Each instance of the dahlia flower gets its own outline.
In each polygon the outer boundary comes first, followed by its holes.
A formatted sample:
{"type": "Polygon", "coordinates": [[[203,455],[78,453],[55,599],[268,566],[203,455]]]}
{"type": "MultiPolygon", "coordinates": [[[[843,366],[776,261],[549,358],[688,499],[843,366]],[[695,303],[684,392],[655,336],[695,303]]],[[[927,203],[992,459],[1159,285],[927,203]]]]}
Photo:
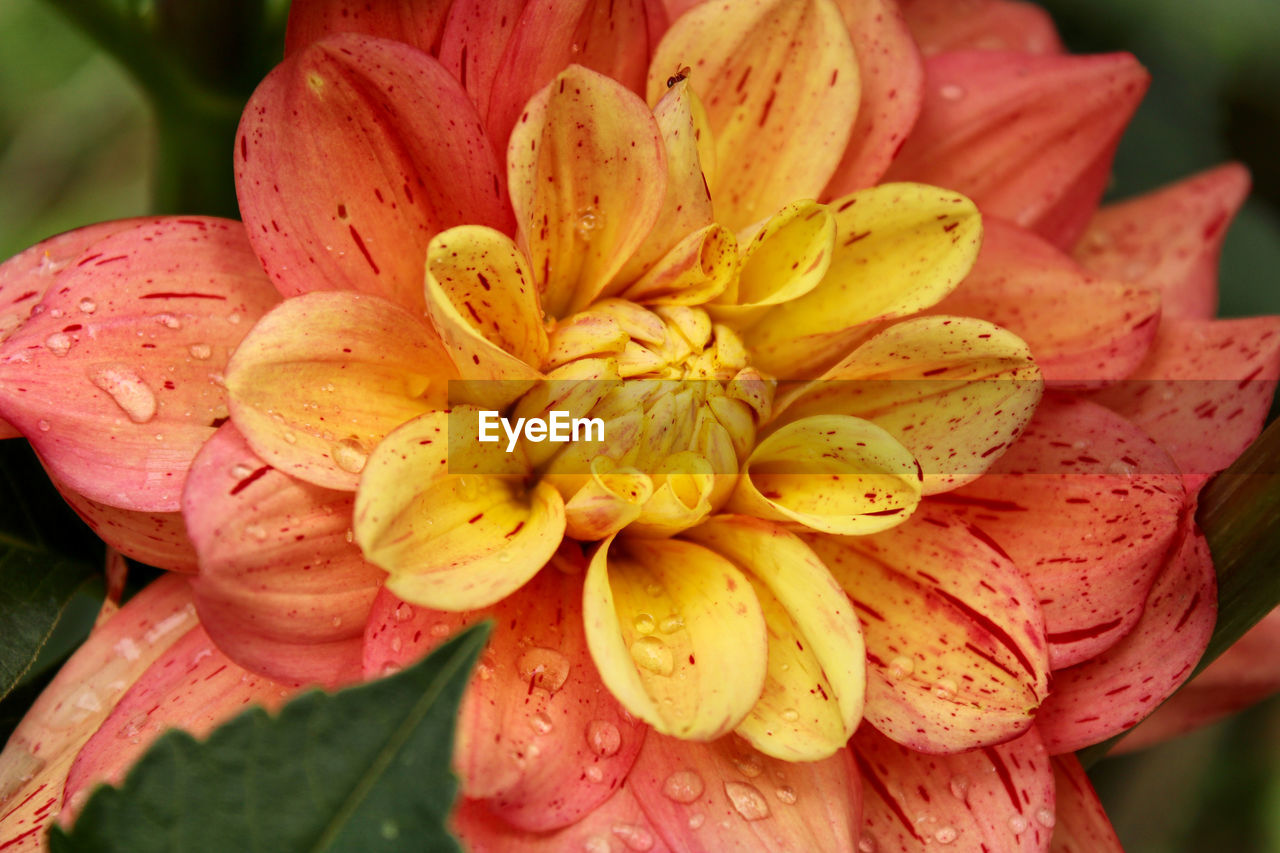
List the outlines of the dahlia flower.
{"type": "Polygon", "coordinates": [[[295,2],[284,59],[248,102],[233,151],[243,224],[201,216],[108,222],[49,239],[0,266],[0,427],[29,440],[69,503],[120,553],[172,571],[99,626],[33,707],[0,757],[0,846],[36,850],[55,815],[71,821],[93,783],[116,780],[165,727],[205,733],[250,701],[276,707],[301,685],[339,686],[397,670],[477,619],[498,625],[461,708],[455,766],[464,783],[454,828],[471,850],[918,849],[932,843],[984,850],[1119,849],[1073,751],[1133,727],[1188,678],[1215,624],[1214,566],[1193,518],[1199,489],[1257,437],[1280,370],[1278,319],[1214,321],[1217,248],[1248,179],[1229,165],[1136,200],[1097,209],[1116,143],[1147,82],[1132,56],[1067,56],[1043,14],[1003,1],[782,0],[696,4],[651,2],[376,4],[295,2]],[[603,440],[481,442],[482,412],[534,419],[559,410],[603,422],[603,440]]]}

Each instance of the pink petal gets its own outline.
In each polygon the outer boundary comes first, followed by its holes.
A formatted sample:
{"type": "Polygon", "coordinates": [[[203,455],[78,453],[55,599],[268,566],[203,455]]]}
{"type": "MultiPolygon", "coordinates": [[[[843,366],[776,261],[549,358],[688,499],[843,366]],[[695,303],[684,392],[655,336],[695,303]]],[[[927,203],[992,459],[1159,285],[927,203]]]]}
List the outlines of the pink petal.
{"type": "Polygon", "coordinates": [[[429,54],[439,42],[450,2],[415,2],[411,0],[394,0],[372,3],[365,0],[295,0],[290,5],[285,41],[285,53],[288,58],[317,40],[339,33],[358,33],[403,42],[429,54]]]}
{"type": "Polygon", "coordinates": [[[904,143],[919,113],[924,91],[924,67],[918,51],[901,13],[891,0],[841,0],[838,4],[850,33],[857,56],[861,85],[861,92],[856,121],[843,156],[824,192],[824,197],[835,198],[876,183],[904,143]]]}
{"type": "Polygon", "coordinates": [[[72,814],[79,810],[92,787],[101,783],[118,784],[131,766],[165,730],[178,726],[199,739],[252,703],[274,710],[290,696],[292,689],[246,672],[222,654],[199,625],[186,632],[139,678],[81,750],[70,768],[64,791],[66,807],[72,814]]]}
{"type": "Polygon", "coordinates": [[[187,581],[171,574],[148,586],[106,622],[96,628],[60,670],[13,731],[0,758],[0,849],[7,851],[32,851],[45,849],[44,829],[56,818],[63,804],[63,783],[78,752],[103,723],[127,687],[136,681],[183,633],[197,623],[187,581]]]}
{"type": "Polygon", "coordinates": [[[949,51],[968,50],[1016,51],[1033,54],[1060,54],[1063,49],[1051,18],[1045,10],[1031,3],[1008,0],[901,0],[903,14],[922,53],[927,56],[949,51]]]}
{"type": "Polygon", "coordinates": [[[258,458],[232,424],[226,424],[207,442],[193,463],[183,498],[183,509],[200,561],[200,573],[192,583],[202,623],[224,653],[240,666],[281,682],[335,685],[357,680],[361,673],[363,626],[385,573],[365,562],[358,548],[348,540],[354,496],[348,492],[333,491],[290,478],[258,458]]]}
{"type": "Polygon", "coordinates": [[[983,478],[955,492],[929,499],[950,507],[987,533],[1028,577],[1044,611],[1053,667],[1058,670],[1099,654],[1131,630],[1141,614],[1148,590],[1165,562],[1169,547],[1175,545],[1184,492],[1173,460],[1137,427],[1099,406],[1082,400],[1048,396],[1021,437],[983,478]]]}
{"type": "Polygon", "coordinates": [[[1072,755],[1059,755],[1051,758],[1056,792],[1056,821],[1049,850],[1053,853],[1123,853],[1119,840],[1089,779],[1079,761],[1072,755]]]}
{"type": "Polygon", "coordinates": [[[973,270],[953,293],[932,309],[938,313],[980,317],[1012,331],[1027,342],[1048,383],[1071,386],[1087,386],[1124,378],[1140,365],[1156,335],[1161,303],[1158,291],[1087,274],[1069,257],[1034,234],[991,217],[984,218],[984,243],[973,270]]]}
{"type": "Polygon", "coordinates": [[[1188,489],[1197,489],[1211,476],[1231,464],[1260,433],[1280,374],[1280,317],[1259,317],[1234,320],[1172,320],[1162,323],[1149,354],[1127,382],[1098,393],[1094,399],[1133,421],[1168,451],[1186,477],[1188,489]]]}
{"type": "Polygon", "coordinates": [[[1206,725],[1256,703],[1280,690],[1280,656],[1274,652],[1280,647],[1280,609],[1266,617],[1132,731],[1117,746],[1117,751],[1127,752],[1144,748],[1206,725]]]}
{"type": "Polygon", "coordinates": [[[581,576],[549,567],[513,595],[483,612],[447,613],[411,606],[385,590],[377,598],[366,631],[364,662],[366,674],[377,675],[414,661],[464,626],[491,617],[496,627],[462,703],[454,762],[467,796],[484,801],[494,818],[526,831],[543,832],[571,825],[605,801],[622,782],[639,752],[647,727],[626,715],[603,685],[588,652],[582,627],[581,576]]]}
{"type": "Polygon", "coordinates": [[[793,763],[763,756],[735,734],[707,743],[685,741],[651,732],[626,782],[661,839],[674,850],[723,851],[853,851],[862,808],[857,775],[847,750],[821,761],[793,763]]]}
{"type": "Polygon", "coordinates": [[[1038,56],[1021,53],[966,51],[940,54],[926,62],[926,94],[919,121],[885,178],[889,180],[913,180],[958,190],[973,199],[982,211],[1013,221],[1064,247],[1074,244],[1092,214],[1103,189],[1109,163],[1119,136],[1146,88],[1148,75],[1128,53],[1091,56],[1038,56]]]}
{"type": "Polygon", "coordinates": [[[1217,263],[1228,224],[1243,203],[1250,185],[1248,171],[1240,164],[1228,164],[1127,201],[1106,206],[1096,213],[1075,250],[1076,259],[1088,269],[1104,276],[1125,280],[1161,290],[1163,315],[1168,318],[1211,319],[1216,313],[1218,292],[1217,263]]]}
{"type": "Polygon", "coordinates": [[[198,448],[228,412],[220,371],[252,323],[278,300],[258,265],[239,223],[208,217],[154,219],[96,242],[58,278],[58,287],[45,296],[42,309],[0,347],[0,414],[24,432],[61,484],[96,501],[125,509],[153,512],[176,512],[187,467],[198,448]]]}
{"type": "Polygon", "coordinates": [[[197,569],[197,556],[181,512],[144,512],[122,509],[95,501],[59,483],[56,479],[52,480],[66,501],[104,542],[124,555],[152,566],[172,571],[195,573],[197,569]]]}
{"type": "Polygon", "coordinates": [[[933,844],[954,845],[954,849],[998,853],[1045,851],[1054,821],[1054,782],[1050,759],[1035,729],[1008,743],[954,755],[940,756],[915,752],[864,726],[849,745],[863,781],[865,821],[862,838],[869,845],[860,847],[884,853],[919,851],[933,844]]]}
{"type": "Polygon", "coordinates": [[[1217,613],[1216,576],[1204,536],[1188,522],[1182,532],[1181,541],[1151,588],[1140,620],[1127,636],[1100,655],[1068,669],[1056,671],[1053,692],[1041,708],[1037,723],[1048,749],[1055,754],[1070,752],[1103,740],[1133,726],[1173,693],[1186,680],[1207,646],[1217,613]]]}
{"type": "Polygon", "coordinates": [[[492,813],[483,802],[464,798],[457,804],[451,828],[471,853],[562,853],[566,851],[644,851],[648,853],[669,853],[673,850],[659,836],[629,789],[623,786],[603,803],[588,813],[578,822],[549,833],[534,833],[512,826],[492,813]]]}
{"type": "Polygon", "coordinates": [[[422,267],[428,241],[437,232],[465,222],[511,231],[501,171],[474,109],[458,82],[432,58],[404,44],[351,34],[325,38],[288,59],[269,74],[250,99],[240,125],[235,155],[237,194],[251,241],[281,294],[294,295],[315,290],[347,289],[385,296],[416,312],[423,308],[422,267]]]}

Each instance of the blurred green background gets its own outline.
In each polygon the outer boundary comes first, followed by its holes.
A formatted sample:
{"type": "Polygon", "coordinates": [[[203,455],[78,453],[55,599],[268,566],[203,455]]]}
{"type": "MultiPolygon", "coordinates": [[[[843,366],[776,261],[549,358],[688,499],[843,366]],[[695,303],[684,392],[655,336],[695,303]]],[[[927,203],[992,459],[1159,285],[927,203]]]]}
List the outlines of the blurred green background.
{"type": "MultiPolygon", "coordinates": [[[[1221,273],[1224,316],[1280,312],[1280,17],[1279,0],[1045,0],[1071,50],[1078,52],[1130,50],[1154,73],[1152,87],[1119,151],[1110,198],[1136,194],[1232,158],[1245,162],[1254,173],[1255,193],[1227,236],[1221,273]]],[[[124,70],[43,0],[0,1],[0,259],[50,235],[89,222],[149,213],[154,195],[148,169],[158,145],[147,102],[124,70]]],[[[1272,700],[1235,719],[1139,755],[1107,760],[1093,774],[1129,853],[1174,853],[1178,851],[1280,851],[1280,703],[1272,700]]],[[[123,4],[146,9],[151,0],[121,0],[123,4]]]]}

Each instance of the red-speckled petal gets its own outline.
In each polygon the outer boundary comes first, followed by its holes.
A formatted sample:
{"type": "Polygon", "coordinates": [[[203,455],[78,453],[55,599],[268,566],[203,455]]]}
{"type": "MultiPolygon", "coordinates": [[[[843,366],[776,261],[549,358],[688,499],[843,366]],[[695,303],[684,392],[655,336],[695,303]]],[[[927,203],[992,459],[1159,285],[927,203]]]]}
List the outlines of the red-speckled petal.
{"type": "Polygon", "coordinates": [[[474,108],[456,80],[433,59],[408,45],[348,33],[318,41],[276,67],[257,89],[247,105],[237,133],[235,175],[240,208],[251,240],[279,292],[289,296],[316,290],[354,290],[383,296],[417,312],[423,308],[422,278],[428,240],[437,232],[459,224],[482,224],[510,232],[511,224],[500,168],[474,108]]]}
{"type": "Polygon", "coordinates": [[[51,479],[69,505],[104,542],[124,555],[152,566],[172,571],[194,574],[197,570],[197,554],[191,541],[181,512],[145,512],[122,509],[95,501],[59,483],[50,471],[51,479]]]}
{"type": "Polygon", "coordinates": [[[1063,49],[1050,15],[1043,9],[1031,3],[1017,0],[901,0],[902,11],[911,32],[923,54],[929,56],[947,51],[978,50],[1014,51],[1033,54],[1061,53],[1063,49]]]}
{"type": "Polygon", "coordinates": [[[245,668],[283,682],[335,685],[355,681],[360,674],[363,627],[384,573],[364,561],[359,549],[348,540],[353,502],[352,493],[329,490],[289,478],[258,458],[231,424],[227,424],[204,447],[193,463],[182,505],[200,560],[200,574],[192,582],[202,623],[225,653],[245,668]]]}
{"type": "Polygon", "coordinates": [[[1133,199],[1101,208],[1074,249],[1076,259],[1090,271],[1160,290],[1162,299],[1162,313],[1165,318],[1210,319],[1215,315],[1218,298],[1218,259],[1229,222],[1243,203],[1250,185],[1248,171],[1240,164],[1227,164],[1133,199]]]}
{"type": "Polygon", "coordinates": [[[953,752],[1005,741],[1030,727],[1035,710],[1048,693],[1049,664],[1041,611],[1031,588],[1016,566],[978,530],[946,512],[925,508],[917,518],[889,532],[866,537],[807,536],[807,540],[851,597],[861,619],[867,646],[868,682],[865,719],[894,740],[913,749],[936,753],[953,752]]]}
{"type": "Polygon", "coordinates": [[[483,802],[464,798],[459,803],[452,817],[451,828],[471,853],[560,853],[579,850],[591,853],[621,853],[632,850],[648,853],[672,853],[673,849],[659,835],[628,788],[620,787],[603,803],[592,810],[576,823],[548,833],[534,833],[514,827],[494,815],[483,802]]]}
{"type": "Polygon", "coordinates": [[[1048,850],[1052,853],[1123,853],[1120,842],[1084,769],[1074,755],[1059,755],[1050,759],[1054,772],[1055,794],[1055,820],[1051,842],[1048,850]]]}
{"type": "Polygon", "coordinates": [[[1098,393],[1094,399],[1133,421],[1170,453],[1185,476],[1188,489],[1194,491],[1237,458],[1261,432],[1280,374],[1280,316],[1229,320],[1173,320],[1162,323],[1147,358],[1126,382],[1098,393]]]}
{"type": "MultiPolygon", "coordinates": [[[[464,613],[447,613],[407,604],[386,590],[379,594],[367,625],[364,652],[365,675],[376,676],[415,661],[461,628],[486,618],[494,620],[495,629],[462,703],[454,762],[467,796],[482,800],[490,823],[539,833],[570,825],[592,812],[622,783],[640,749],[648,728],[627,715],[604,687],[587,650],[582,624],[582,555],[578,551],[575,564],[559,560],[516,593],[489,609],[464,613]]],[[[566,545],[563,554],[578,550],[576,545],[566,545]]]]}
{"type": "Polygon", "coordinates": [[[1028,577],[1044,610],[1054,669],[1087,660],[1114,644],[1136,624],[1150,588],[1176,541],[1184,491],[1176,465],[1160,447],[1130,422],[1086,400],[1046,397],[1023,436],[986,476],[962,489],[931,499],[954,510],[989,534],[1028,577]]]}
{"type": "Polygon", "coordinates": [[[692,10],[675,22],[655,52],[649,74],[647,96],[651,106],[666,92],[668,78],[684,66],[690,66],[689,83],[704,103],[716,146],[716,170],[710,185],[717,221],[736,231],[769,216],[792,200],[817,197],[832,177],[848,145],[859,106],[860,90],[858,60],[839,9],[832,0],[756,0],[737,4],[708,3],[692,10]]]}
{"type": "Polygon", "coordinates": [[[1133,726],[1166,699],[1187,679],[1207,646],[1216,618],[1216,575],[1204,536],[1188,522],[1179,546],[1151,588],[1140,620],[1129,634],[1102,654],[1069,669],[1054,671],[1054,691],[1042,707],[1036,721],[1048,748],[1055,754],[1071,752],[1106,739],[1133,726]]]}
{"type": "Polygon", "coordinates": [[[957,755],[937,756],[910,751],[865,726],[850,744],[863,782],[864,816],[861,851],[868,849],[883,853],[915,853],[936,844],[971,851],[984,850],[993,853],[1039,853],[1046,850],[1055,820],[1055,787],[1050,758],[1034,729],[1015,741],[957,755]]]}
{"type": "Polygon", "coordinates": [[[824,192],[824,198],[832,198],[875,184],[904,143],[919,113],[924,90],[924,66],[917,47],[896,3],[891,0],[836,0],[849,31],[857,58],[861,83],[860,103],[850,139],[842,158],[824,192]]]}
{"type": "Polygon", "coordinates": [[[412,0],[381,0],[375,3],[364,0],[294,0],[289,7],[289,16],[285,39],[285,56],[291,56],[316,41],[340,33],[358,33],[403,42],[430,53],[439,42],[450,2],[416,2],[412,0]]]}
{"type": "Polygon", "coordinates": [[[887,176],[891,180],[913,180],[951,188],[972,198],[981,210],[1030,228],[1060,247],[1073,246],[1096,208],[1120,134],[1145,91],[1149,76],[1128,53],[1091,56],[1038,56],[1021,53],[966,51],[940,54],[926,62],[927,87],[920,119],[887,176]]]}
{"type": "Polygon", "coordinates": [[[943,313],[987,319],[1025,339],[1047,383],[1057,386],[1088,387],[1126,377],[1142,362],[1156,334],[1162,303],[1157,289],[1088,274],[1062,252],[1032,233],[988,216],[982,248],[971,273],[935,310],[943,313]]]}
{"type": "Polygon", "coordinates": [[[759,851],[825,851],[853,853],[861,816],[861,799],[856,770],[845,749],[822,761],[793,763],[764,756],[736,735],[705,743],[690,743],[654,733],[649,735],[624,788],[633,793],[661,839],[674,850],[755,853],[759,851]]]}
{"type": "Polygon", "coordinates": [[[62,484],[100,503],[145,512],[176,512],[189,460],[228,412],[221,374],[229,356],[252,325],[278,299],[261,270],[239,223],[209,217],[153,219],[94,243],[59,275],[56,288],[47,293],[36,314],[0,346],[0,415],[21,430],[62,484]]]}
{"type": "Polygon", "coordinates": [[[286,701],[293,689],[245,671],[223,654],[199,625],[186,632],[143,673],[81,750],[70,769],[65,786],[66,811],[74,815],[93,787],[101,783],[119,784],[131,766],[167,728],[179,727],[200,739],[252,703],[274,710],[286,701]]]}
{"type": "Polygon", "coordinates": [[[44,830],[58,815],[63,805],[63,785],[75,756],[111,713],[127,687],[133,684],[173,643],[197,623],[187,580],[170,574],[148,586],[96,629],[58,672],[13,731],[0,757],[0,846],[8,853],[31,853],[46,849],[44,830]]]}

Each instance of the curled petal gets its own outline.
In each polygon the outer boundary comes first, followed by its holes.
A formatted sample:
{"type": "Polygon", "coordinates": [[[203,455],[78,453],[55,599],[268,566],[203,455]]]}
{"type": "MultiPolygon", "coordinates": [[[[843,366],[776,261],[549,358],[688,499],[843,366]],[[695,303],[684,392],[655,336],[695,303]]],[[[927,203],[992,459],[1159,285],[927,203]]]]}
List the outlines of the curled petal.
{"type": "Polygon", "coordinates": [[[1032,229],[1060,247],[1070,247],[1082,233],[1102,193],[1118,138],[1144,93],[1149,77],[1133,57],[1123,53],[1092,56],[1043,56],[1009,52],[965,51],[937,55],[925,63],[928,83],[919,122],[887,175],[892,180],[914,180],[952,188],[972,198],[983,211],[1032,229]]]}
{"type": "Polygon", "coordinates": [[[765,623],[750,584],[733,563],[702,546],[677,540],[610,539],[599,546],[591,561],[583,592],[583,616],[588,646],[606,685],[628,711],[661,732],[692,740],[708,740],[728,733],[744,719],[759,696],[765,679],[767,647],[765,623]]]}
{"type": "Polygon", "coordinates": [[[327,488],[353,490],[370,449],[395,427],[443,403],[453,369],[438,338],[428,326],[392,302],[359,294],[318,292],[287,300],[255,326],[228,364],[226,381],[233,420],[258,455],[282,472],[327,488]]]}
{"type": "Polygon", "coordinates": [[[328,37],[299,51],[271,72],[251,97],[238,130],[235,157],[237,194],[250,239],[277,287],[286,297],[316,290],[354,290],[388,298],[415,312],[423,307],[422,264],[430,238],[439,231],[467,222],[511,230],[501,172],[475,110],[458,84],[434,59],[408,45],[355,34],[328,37]]]}
{"type": "Polygon", "coordinates": [[[903,321],[874,336],[818,379],[802,386],[781,404],[780,422],[819,415],[839,414],[863,418],[881,427],[912,452],[922,473],[924,494],[937,494],[974,480],[995,463],[1016,440],[1032,416],[1044,390],[1041,374],[1023,340],[983,320],[938,316],[903,321]]]}
{"type": "Polygon", "coordinates": [[[954,844],[958,850],[987,850],[993,853],[1036,853],[1046,850],[1055,822],[1055,784],[1049,756],[1034,729],[1014,741],[957,755],[937,756],[916,752],[895,743],[865,726],[850,745],[863,781],[864,823],[863,839],[876,851],[916,851],[933,844],[954,844]]]}
{"type": "Polygon", "coordinates": [[[1052,662],[1056,670],[1095,656],[1129,632],[1140,616],[1147,593],[1175,540],[1184,493],[1174,461],[1136,426],[1085,400],[1050,397],[1043,402],[1026,432],[983,478],[953,493],[934,497],[988,533],[1028,577],[1044,609],[1052,662]]]}
{"type": "Polygon", "coordinates": [[[1216,575],[1204,536],[1188,523],[1184,528],[1181,542],[1152,586],[1140,619],[1129,634],[1105,652],[1073,667],[1055,672],[1054,690],[1038,715],[1038,726],[1051,753],[1069,753],[1129,729],[1171,695],[1188,678],[1208,644],[1216,619],[1216,575]]]}
{"type": "Polygon", "coordinates": [[[710,187],[717,220],[736,230],[765,218],[796,198],[817,198],[834,173],[849,142],[860,94],[858,61],[838,7],[830,0],[760,0],[738,4],[706,3],[677,19],[658,47],[651,63],[647,89],[649,104],[656,104],[667,88],[667,79],[677,69],[690,66],[689,83],[704,103],[716,146],[716,168],[710,187]]]}
{"type": "Polygon", "coordinates": [[[1055,755],[1051,760],[1055,785],[1055,820],[1049,853],[1123,853],[1120,842],[1084,769],[1074,755],[1055,755]]]}
{"type": "Polygon", "coordinates": [[[474,434],[449,434],[451,416],[459,423],[475,421],[475,409],[456,406],[452,413],[430,412],[403,425],[380,443],[368,459],[355,500],[354,536],[368,560],[390,573],[385,585],[403,599],[437,609],[464,610],[487,606],[514,592],[545,565],[559,545],[565,529],[565,507],[559,492],[544,482],[526,492],[523,480],[530,472],[524,457],[506,453],[496,444],[480,444],[474,434]]]}
{"type": "Polygon", "coordinates": [[[170,646],[197,623],[187,580],[170,574],[149,585],[95,630],[58,672],[11,734],[0,756],[0,840],[5,850],[40,851],[46,827],[56,818],[63,807],[63,785],[71,765],[84,744],[98,731],[124,693],[170,646]]]}
{"type": "Polygon", "coordinates": [[[955,288],[972,266],[982,240],[982,221],[973,203],[961,195],[923,185],[889,184],[861,191],[832,202],[828,208],[835,214],[836,232],[833,257],[820,283],[796,300],[777,306],[746,332],[745,339],[757,366],[783,378],[811,377],[846,355],[850,346],[866,334],[865,324],[911,315],[936,303],[955,288]]]}
{"type": "Polygon", "coordinates": [[[1032,233],[988,217],[983,248],[969,277],[936,309],[943,313],[984,318],[1022,337],[1029,346],[1047,382],[1057,386],[1092,387],[1128,376],[1143,360],[1155,336],[1162,310],[1158,290],[1087,274],[1067,256],[1032,233]]]}
{"type": "Polygon", "coordinates": [[[569,67],[531,100],[512,133],[507,155],[513,206],[546,310],[557,318],[573,314],[595,299],[643,241],[662,209],[666,169],[663,142],[652,114],[640,99],[613,80],[577,65],[569,67]]]}
{"type": "Polygon", "coordinates": [[[1033,591],[1015,565],[978,530],[945,513],[928,508],[909,523],[877,536],[850,538],[811,536],[805,537],[855,603],[866,635],[868,668],[867,720],[894,740],[917,751],[950,753],[1004,741],[1030,727],[1035,709],[1048,693],[1048,660],[1042,616],[1033,591]]]}
{"type": "Polygon", "coordinates": [[[384,589],[373,608],[366,633],[365,671],[373,677],[414,662],[458,629],[489,618],[496,626],[464,697],[459,716],[453,764],[462,778],[464,795],[483,801],[490,824],[540,833],[572,824],[592,812],[620,785],[634,761],[648,728],[628,715],[604,687],[588,652],[582,625],[582,556],[576,545],[568,544],[561,558],[516,593],[488,609],[463,613],[447,613],[411,606],[384,589]]]}
{"type": "Polygon", "coordinates": [[[1031,3],[1020,0],[906,0],[902,4],[903,15],[922,53],[927,56],[949,51],[970,50],[1012,51],[1033,54],[1054,54],[1064,52],[1051,17],[1047,11],[1031,3]]]}
{"type": "Polygon", "coordinates": [[[1218,298],[1218,260],[1227,227],[1247,195],[1250,181],[1247,170],[1239,164],[1227,164],[1133,199],[1103,207],[1096,213],[1075,249],[1075,258],[1090,271],[1160,290],[1163,317],[1207,320],[1215,316],[1218,298]]]}
{"type": "Polygon", "coordinates": [[[290,5],[285,41],[285,55],[291,56],[317,40],[340,33],[357,33],[407,43],[429,54],[438,44],[450,3],[418,3],[410,2],[372,3],[361,0],[298,0],[290,5]]]}
{"type": "Polygon", "coordinates": [[[737,242],[732,234],[717,224],[712,224],[689,234],[649,268],[647,272],[620,294],[623,298],[636,302],[660,305],[700,305],[719,297],[731,283],[738,268],[737,242]]]}
{"type": "Polygon", "coordinates": [[[608,457],[599,456],[591,461],[591,479],[575,492],[566,504],[566,533],[579,541],[597,541],[619,531],[640,517],[642,509],[653,495],[654,485],[651,477],[634,469],[614,467],[608,457]]]}
{"type": "Polygon", "coordinates": [[[771,523],[744,516],[719,516],[685,534],[685,538],[703,545],[734,562],[750,580],[765,617],[769,637],[768,670],[762,695],[736,731],[764,754],[790,761],[812,761],[831,756],[849,740],[861,719],[865,684],[864,649],[859,623],[847,598],[819,558],[798,537],[771,523]]]}
{"type": "Polygon", "coordinates": [[[792,521],[818,531],[840,534],[863,535],[896,526],[912,514],[922,495],[919,467],[911,453],[882,428],[866,420],[840,415],[817,415],[787,423],[758,443],[744,464],[742,474],[728,507],[732,511],[780,521],[792,521]]]}
{"type": "Polygon", "coordinates": [[[126,556],[158,568],[185,573],[195,573],[197,569],[197,553],[189,535],[181,512],[145,512],[122,509],[95,501],[58,483],[55,478],[54,483],[67,502],[75,511],[104,542],[126,556]]]}
{"type": "Polygon", "coordinates": [[[761,313],[760,307],[778,305],[799,298],[814,288],[822,279],[831,262],[836,230],[835,219],[826,207],[811,201],[799,201],[790,203],[756,227],[740,234],[740,269],[738,277],[718,299],[712,316],[733,320],[737,326],[746,326],[761,313]]]}
{"type": "Polygon", "coordinates": [[[194,462],[184,495],[184,512],[200,561],[200,574],[192,581],[202,625],[231,659],[244,668],[281,682],[337,685],[353,681],[359,676],[364,622],[384,573],[364,561],[359,550],[347,540],[354,498],[350,493],[325,489],[287,477],[258,458],[230,423],[207,442],[194,462]]]}
{"type": "Polygon", "coordinates": [[[0,414],[25,434],[61,484],[99,503],[142,512],[176,512],[185,474],[193,455],[227,413],[227,399],[219,371],[254,321],[277,301],[238,223],[216,218],[150,220],[95,242],[59,276],[57,289],[47,294],[38,312],[0,346],[0,414]]]}

